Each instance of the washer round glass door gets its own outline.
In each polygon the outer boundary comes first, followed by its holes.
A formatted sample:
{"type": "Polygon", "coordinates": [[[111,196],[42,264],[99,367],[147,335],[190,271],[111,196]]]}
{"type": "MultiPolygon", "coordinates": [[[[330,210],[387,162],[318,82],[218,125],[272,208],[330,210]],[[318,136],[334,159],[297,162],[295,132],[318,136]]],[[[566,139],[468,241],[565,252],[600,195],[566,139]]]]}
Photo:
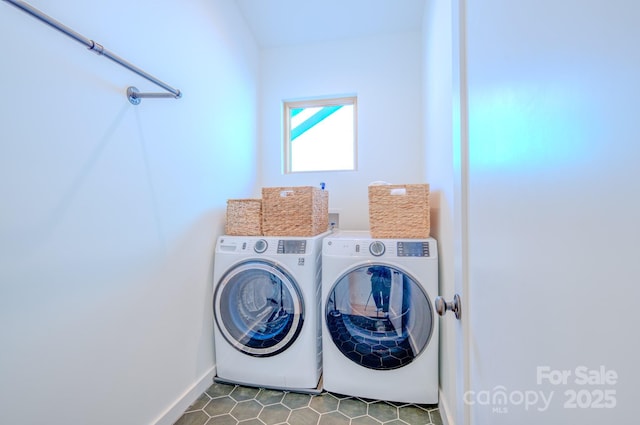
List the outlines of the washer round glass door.
{"type": "Polygon", "coordinates": [[[229,343],[241,352],[258,357],[273,356],[287,349],[297,338],[301,330],[304,318],[304,303],[298,286],[290,275],[275,263],[257,260],[251,260],[239,264],[228,271],[219,281],[214,294],[214,315],[218,329],[229,343]]]}
{"type": "Polygon", "coordinates": [[[383,264],[369,263],[350,270],[339,278],[329,293],[325,308],[325,320],[328,331],[337,348],[349,359],[364,367],[377,370],[389,370],[404,367],[410,363],[427,347],[433,331],[434,317],[429,297],[413,277],[394,267],[383,264]]]}

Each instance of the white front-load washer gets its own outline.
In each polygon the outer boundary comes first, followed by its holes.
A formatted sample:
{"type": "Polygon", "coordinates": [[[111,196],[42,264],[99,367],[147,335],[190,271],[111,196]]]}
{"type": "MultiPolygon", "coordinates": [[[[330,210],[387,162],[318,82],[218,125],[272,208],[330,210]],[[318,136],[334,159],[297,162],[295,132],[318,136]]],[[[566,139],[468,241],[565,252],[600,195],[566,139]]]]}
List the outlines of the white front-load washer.
{"type": "Polygon", "coordinates": [[[322,240],[328,233],[311,237],[280,237],[220,236],[216,243],[213,278],[214,285],[213,310],[215,323],[214,330],[214,348],[216,363],[216,380],[244,385],[313,392],[318,388],[322,370],[321,328],[320,315],[321,290],[320,285],[322,240]]]}
{"type": "Polygon", "coordinates": [[[398,402],[434,404],[438,402],[438,323],[434,315],[433,302],[438,293],[438,255],[436,239],[371,239],[369,232],[350,232],[340,231],[324,239],[322,259],[323,347],[323,385],[325,390],[346,395],[398,402]]]}

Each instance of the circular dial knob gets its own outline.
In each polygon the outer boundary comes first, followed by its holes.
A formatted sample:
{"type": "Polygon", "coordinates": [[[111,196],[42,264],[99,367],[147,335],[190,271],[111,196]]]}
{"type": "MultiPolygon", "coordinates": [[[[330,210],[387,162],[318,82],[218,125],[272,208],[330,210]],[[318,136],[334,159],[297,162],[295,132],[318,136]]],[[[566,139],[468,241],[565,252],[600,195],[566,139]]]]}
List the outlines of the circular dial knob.
{"type": "Polygon", "coordinates": [[[254,246],[254,251],[257,253],[263,253],[267,250],[268,244],[265,239],[261,239],[257,241],[256,242],[254,246]]]}
{"type": "Polygon", "coordinates": [[[385,250],[385,246],[383,242],[379,241],[375,241],[370,244],[369,249],[370,253],[375,256],[380,256],[384,254],[385,250]]]}

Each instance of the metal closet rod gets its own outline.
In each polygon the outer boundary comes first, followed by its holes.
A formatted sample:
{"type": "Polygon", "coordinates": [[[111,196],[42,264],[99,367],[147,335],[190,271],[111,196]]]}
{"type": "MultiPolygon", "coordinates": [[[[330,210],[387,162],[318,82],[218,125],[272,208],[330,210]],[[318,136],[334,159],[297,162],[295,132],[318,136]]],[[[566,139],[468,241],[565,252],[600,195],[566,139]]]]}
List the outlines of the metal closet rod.
{"type": "Polygon", "coordinates": [[[127,90],[127,96],[130,102],[135,105],[139,104],[142,98],[165,98],[172,97],[177,99],[182,97],[180,90],[174,88],[111,52],[99,44],[94,41],[89,39],[78,33],[25,2],[17,0],[4,0],[36,18],[41,21],[83,44],[89,49],[100,55],[104,56],[168,91],[169,93],[140,93],[137,88],[130,86],[127,90]]]}

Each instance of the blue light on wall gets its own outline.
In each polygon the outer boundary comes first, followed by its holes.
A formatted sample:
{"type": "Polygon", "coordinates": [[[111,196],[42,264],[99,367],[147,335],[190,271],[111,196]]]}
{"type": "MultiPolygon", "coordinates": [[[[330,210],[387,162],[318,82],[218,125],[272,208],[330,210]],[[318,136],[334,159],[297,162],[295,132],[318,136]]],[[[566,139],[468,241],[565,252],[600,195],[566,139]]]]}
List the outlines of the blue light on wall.
{"type": "Polygon", "coordinates": [[[593,118],[587,109],[588,105],[584,100],[585,96],[570,87],[553,87],[543,85],[538,87],[529,87],[517,86],[493,89],[484,93],[478,91],[470,93],[469,109],[469,149],[470,159],[475,167],[521,170],[562,167],[584,162],[594,155],[585,144],[590,135],[585,134],[586,128],[585,121],[593,118]]]}

